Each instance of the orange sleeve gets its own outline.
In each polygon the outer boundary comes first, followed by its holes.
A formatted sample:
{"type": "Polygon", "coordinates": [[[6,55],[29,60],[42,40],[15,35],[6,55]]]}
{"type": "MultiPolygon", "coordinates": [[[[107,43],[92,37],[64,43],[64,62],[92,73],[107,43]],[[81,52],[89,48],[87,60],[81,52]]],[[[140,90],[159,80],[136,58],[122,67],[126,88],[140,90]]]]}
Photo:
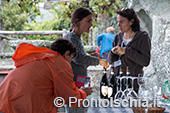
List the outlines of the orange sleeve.
{"type": "Polygon", "coordinates": [[[77,107],[77,106],[82,104],[82,102],[81,100],[78,104],[78,100],[79,99],[84,99],[88,96],[87,95],[83,90],[77,88],[73,80],[73,73],[71,68],[64,70],[63,71],[56,74],[53,79],[54,81],[54,91],[56,95],[56,97],[61,97],[65,100],[65,104],[69,105],[69,102],[74,102],[71,105],[71,106],[76,107],[77,107]],[[76,103],[74,98],[76,98],[77,100],[77,101],[76,103]]]}

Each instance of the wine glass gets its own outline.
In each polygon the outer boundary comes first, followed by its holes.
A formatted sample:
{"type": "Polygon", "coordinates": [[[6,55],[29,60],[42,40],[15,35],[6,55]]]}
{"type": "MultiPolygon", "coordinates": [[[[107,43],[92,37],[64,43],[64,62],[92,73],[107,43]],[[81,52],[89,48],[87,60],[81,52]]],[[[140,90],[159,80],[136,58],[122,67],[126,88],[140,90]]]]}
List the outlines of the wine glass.
{"type": "Polygon", "coordinates": [[[151,107],[152,107],[153,101],[153,89],[151,88],[147,90],[142,90],[140,97],[143,101],[144,100],[148,102],[148,107],[146,103],[145,112],[146,113],[148,112],[148,108],[151,107]]]}
{"type": "Polygon", "coordinates": [[[162,96],[161,89],[161,87],[159,87],[156,85],[154,85],[153,88],[153,97],[156,101],[156,102],[154,105],[154,107],[159,107],[159,103],[157,103],[157,102],[161,102],[158,100],[161,100],[162,96]]]}
{"type": "Polygon", "coordinates": [[[139,73],[138,76],[138,80],[139,90],[138,93],[140,98],[143,88],[144,89],[146,82],[145,84],[146,80],[146,77],[143,77],[143,73],[139,73]]]}
{"type": "Polygon", "coordinates": [[[124,91],[125,97],[126,99],[129,92],[130,92],[131,88],[129,88],[130,82],[129,83],[130,77],[129,76],[125,76],[126,82],[126,89],[124,91]]]}
{"type": "Polygon", "coordinates": [[[143,73],[139,73],[138,76],[138,83],[140,86],[145,84],[145,78],[143,77],[143,73]]]}
{"type": "Polygon", "coordinates": [[[153,93],[154,95],[153,90],[152,88],[147,89],[149,88],[146,88],[146,85],[147,77],[143,77],[143,73],[139,73],[138,76],[138,81],[139,89],[139,93],[138,91],[139,98],[144,99],[148,101],[149,106],[146,106],[145,109],[145,113],[147,113],[148,109],[148,107],[151,107],[153,103],[153,93]]]}
{"type": "Polygon", "coordinates": [[[138,96],[134,89],[134,80],[138,78],[136,77],[130,77],[131,81],[132,79],[132,85],[131,83],[132,87],[129,92],[127,96],[128,97],[136,98],[137,100],[138,96]]]}
{"type": "Polygon", "coordinates": [[[117,93],[115,95],[115,99],[121,99],[125,97],[125,96],[122,90],[122,79],[124,79],[124,77],[116,77],[117,79],[117,84],[118,83],[119,83],[119,87],[120,85],[119,90],[117,85],[117,93]],[[121,81],[119,82],[118,82],[119,80],[121,81]]]}

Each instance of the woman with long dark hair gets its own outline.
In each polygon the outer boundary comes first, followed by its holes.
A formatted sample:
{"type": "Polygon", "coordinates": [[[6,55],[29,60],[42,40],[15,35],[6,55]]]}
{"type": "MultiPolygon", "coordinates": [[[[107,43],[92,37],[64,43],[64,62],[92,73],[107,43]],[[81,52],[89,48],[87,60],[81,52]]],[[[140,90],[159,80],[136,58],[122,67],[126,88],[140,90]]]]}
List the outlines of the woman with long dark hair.
{"type": "MultiPolygon", "coordinates": [[[[144,66],[148,66],[150,62],[150,57],[151,57],[150,53],[151,49],[151,42],[149,36],[147,32],[140,29],[140,22],[135,12],[132,8],[124,8],[121,10],[117,11],[117,17],[118,27],[120,31],[120,32],[116,34],[113,43],[113,47],[109,55],[108,56],[108,60],[111,65],[112,63],[112,67],[114,67],[115,75],[118,76],[119,74],[119,68],[122,67],[123,67],[123,72],[125,76],[126,74],[126,67],[129,67],[130,69],[130,75],[136,77],[137,77],[139,73],[143,73],[143,68],[144,66]]],[[[138,86],[136,80],[134,83],[134,88],[136,92],[137,94],[138,92],[138,86]]]]}

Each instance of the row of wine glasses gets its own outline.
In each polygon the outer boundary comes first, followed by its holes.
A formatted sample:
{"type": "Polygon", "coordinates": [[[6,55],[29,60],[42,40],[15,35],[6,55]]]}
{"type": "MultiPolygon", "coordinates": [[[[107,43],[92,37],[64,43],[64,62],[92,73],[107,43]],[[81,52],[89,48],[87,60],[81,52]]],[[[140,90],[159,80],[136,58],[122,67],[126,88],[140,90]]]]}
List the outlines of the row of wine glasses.
{"type": "MultiPolygon", "coordinates": [[[[116,77],[117,81],[117,93],[115,95],[115,99],[121,99],[119,100],[124,99],[128,99],[129,97],[136,98],[137,100],[138,96],[141,98],[141,97],[147,99],[145,98],[150,99],[151,99],[149,95],[151,93],[147,92],[143,92],[143,90],[142,90],[146,81],[142,74],[139,74],[138,77],[126,76],[120,77],[116,77]],[[139,85],[139,89],[140,89],[139,95],[134,91],[134,80],[137,79],[139,85]],[[126,86],[126,88],[123,92],[122,87],[122,80],[126,79],[124,80],[126,80],[126,84],[125,84],[126,86]],[[131,81],[131,88],[129,88],[129,83],[130,85],[129,81],[131,81]]],[[[145,112],[146,113],[147,113],[147,109],[148,110],[146,107],[145,112]]]]}
{"type": "Polygon", "coordinates": [[[143,76],[143,74],[138,74],[138,79],[139,89],[139,93],[138,91],[139,98],[143,99],[148,100],[149,106],[145,108],[145,113],[149,112],[148,111],[148,107],[153,107],[151,106],[155,107],[159,105],[156,104],[160,104],[156,102],[157,103],[152,103],[156,101],[153,101],[159,99],[160,99],[161,95],[161,87],[156,86],[158,85],[154,85],[151,87],[147,87],[146,89],[147,84],[146,86],[146,82],[148,81],[148,78],[143,76]]]}
{"type": "Polygon", "coordinates": [[[157,96],[161,96],[161,87],[158,88],[156,85],[150,88],[149,87],[145,87],[147,86],[146,83],[148,82],[148,78],[143,76],[143,73],[141,74],[142,73],[138,74],[138,77],[126,76],[120,77],[116,77],[117,81],[117,93],[116,93],[114,98],[117,99],[129,99],[129,97],[136,98],[136,99],[138,98],[147,100],[148,102],[148,107],[147,107],[145,109],[145,113],[147,113],[148,110],[149,109],[147,108],[153,106],[153,99],[156,99],[157,96]],[[134,80],[137,80],[138,86],[139,84],[139,89],[138,94],[134,91],[134,80]],[[123,80],[127,81],[125,83],[125,87],[126,87],[124,91],[123,92],[122,86],[123,80]],[[131,83],[131,87],[129,87],[129,84],[131,83]],[[130,80],[130,83],[129,82],[130,80]]]}
{"type": "Polygon", "coordinates": [[[121,77],[116,77],[117,79],[117,83],[120,85],[117,85],[117,93],[115,95],[115,99],[122,99],[131,97],[136,98],[139,96],[137,94],[134,90],[134,80],[139,78],[137,77],[128,76],[125,76],[121,77]],[[122,87],[122,80],[125,79],[126,81],[126,85],[125,83],[126,87],[126,88],[123,92],[122,87]],[[129,83],[128,82],[129,80],[133,81],[131,83],[131,88],[129,88],[129,83]]]}
{"type": "MultiPolygon", "coordinates": [[[[135,98],[139,96],[140,97],[141,97],[143,92],[146,90],[146,86],[144,85],[146,85],[147,77],[143,77],[143,74],[138,74],[138,77],[126,76],[120,77],[116,77],[118,85],[117,86],[117,91],[118,91],[116,95],[115,94],[115,99],[117,99],[127,97],[135,97],[135,98]],[[134,90],[134,80],[137,79],[139,87],[139,90],[138,95],[134,90]],[[123,92],[122,87],[122,80],[125,79],[126,81],[126,85],[125,83],[126,87],[125,85],[126,88],[123,92]],[[129,86],[130,83],[127,82],[131,81],[131,89],[129,86]]],[[[156,86],[154,86],[153,89],[149,89],[154,91],[150,91],[152,92],[154,93],[152,94],[156,94],[160,89],[159,90],[157,86],[156,86]]],[[[156,95],[152,95],[154,96],[156,95]]]]}

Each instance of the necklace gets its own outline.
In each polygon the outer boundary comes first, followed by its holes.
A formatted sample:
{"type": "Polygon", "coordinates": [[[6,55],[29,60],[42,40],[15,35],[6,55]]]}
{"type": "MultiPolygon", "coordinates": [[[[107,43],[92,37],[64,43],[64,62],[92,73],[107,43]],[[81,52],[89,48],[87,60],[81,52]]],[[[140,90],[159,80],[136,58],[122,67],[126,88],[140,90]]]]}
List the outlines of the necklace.
{"type": "MultiPolygon", "coordinates": [[[[131,33],[130,38],[127,39],[133,38],[131,37],[135,34],[134,33],[133,31],[132,34],[131,33]]],[[[128,38],[125,38],[124,34],[123,33],[123,38],[126,39],[128,38]]]]}
{"type": "Polygon", "coordinates": [[[133,31],[130,37],[131,39],[132,37],[134,34],[134,33],[133,31]]]}
{"type": "Polygon", "coordinates": [[[121,45],[123,48],[123,44],[126,46],[132,39],[133,34],[134,35],[134,33],[133,31],[130,37],[131,38],[125,39],[124,34],[123,36],[123,41],[121,45]]]}

